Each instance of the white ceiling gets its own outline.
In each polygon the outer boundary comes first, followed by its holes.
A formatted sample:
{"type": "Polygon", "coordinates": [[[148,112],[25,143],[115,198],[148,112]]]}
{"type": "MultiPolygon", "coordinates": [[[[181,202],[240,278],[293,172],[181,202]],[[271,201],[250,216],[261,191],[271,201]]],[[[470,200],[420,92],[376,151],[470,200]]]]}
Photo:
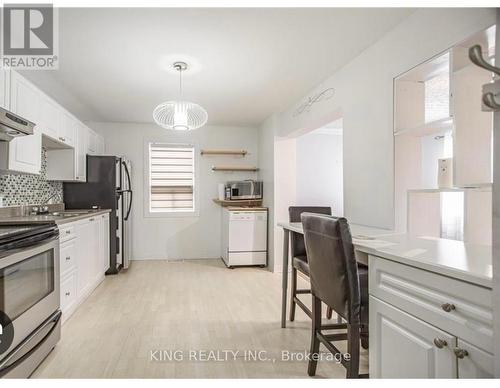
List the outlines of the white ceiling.
{"type": "Polygon", "coordinates": [[[187,59],[196,69],[184,77],[184,98],[201,104],[209,112],[209,124],[230,125],[257,125],[274,112],[282,111],[378,39],[413,11],[406,9],[215,9],[153,9],[121,8],[116,9],[74,8],[60,10],[60,67],[58,71],[28,71],[23,74],[83,120],[126,122],[152,122],[151,112],[159,102],[178,98],[178,77],[166,70],[175,59],[187,59]]]}

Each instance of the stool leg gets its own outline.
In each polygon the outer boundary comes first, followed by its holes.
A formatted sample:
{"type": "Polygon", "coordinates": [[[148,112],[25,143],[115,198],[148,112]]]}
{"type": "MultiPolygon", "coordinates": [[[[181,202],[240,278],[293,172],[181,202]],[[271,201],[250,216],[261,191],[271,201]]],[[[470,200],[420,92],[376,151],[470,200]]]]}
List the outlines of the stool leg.
{"type": "Polygon", "coordinates": [[[316,372],[317,364],[317,358],[313,357],[313,355],[318,355],[319,352],[320,342],[317,336],[317,332],[320,330],[321,324],[321,301],[316,297],[312,293],[312,322],[311,337],[310,354],[310,358],[308,364],[308,376],[315,376],[316,372]]]}
{"type": "Polygon", "coordinates": [[[291,277],[291,284],[290,305],[290,314],[289,318],[291,322],[293,322],[295,317],[295,313],[296,305],[294,298],[296,297],[297,283],[297,269],[293,267],[292,266],[291,277]]]}
{"type": "Polygon", "coordinates": [[[360,344],[360,326],[357,324],[349,324],[348,329],[347,350],[350,355],[350,360],[347,365],[347,371],[346,378],[359,378],[359,358],[360,352],[359,348],[360,344]]]}

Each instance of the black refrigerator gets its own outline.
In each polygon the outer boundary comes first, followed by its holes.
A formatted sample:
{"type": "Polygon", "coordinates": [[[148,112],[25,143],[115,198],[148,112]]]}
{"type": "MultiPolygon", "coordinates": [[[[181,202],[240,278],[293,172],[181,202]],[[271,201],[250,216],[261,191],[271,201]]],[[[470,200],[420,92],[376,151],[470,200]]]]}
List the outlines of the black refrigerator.
{"type": "Polygon", "coordinates": [[[63,183],[63,189],[64,201],[67,209],[90,209],[94,208],[111,209],[109,234],[110,240],[110,267],[106,274],[116,274],[123,268],[128,268],[131,253],[130,218],[132,203],[131,176],[131,163],[123,157],[111,156],[101,156],[87,155],[87,182],[63,183]]]}

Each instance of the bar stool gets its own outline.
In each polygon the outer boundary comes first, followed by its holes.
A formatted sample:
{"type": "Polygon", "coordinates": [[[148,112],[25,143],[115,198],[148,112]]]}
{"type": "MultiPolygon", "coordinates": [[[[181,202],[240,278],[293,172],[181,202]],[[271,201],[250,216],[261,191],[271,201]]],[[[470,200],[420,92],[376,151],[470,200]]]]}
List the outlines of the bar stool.
{"type": "MultiPolygon", "coordinates": [[[[312,314],[308,307],[298,298],[298,294],[308,294],[312,291],[309,289],[297,289],[297,271],[299,271],[306,276],[309,277],[309,266],[307,258],[303,235],[299,233],[291,232],[291,251],[292,263],[291,284],[290,307],[290,321],[294,321],[296,304],[312,319],[312,314]]],[[[331,215],[331,207],[301,206],[291,206],[289,209],[289,222],[301,222],[301,214],[305,212],[311,213],[331,215]]],[[[331,318],[331,312],[330,309],[327,313],[327,318],[331,318]]]]}
{"type": "Polygon", "coordinates": [[[368,272],[367,267],[358,265],[355,258],[351,235],[347,219],[308,213],[301,216],[304,229],[305,243],[309,263],[312,299],[312,311],[311,356],[308,366],[308,376],[315,376],[320,342],[333,354],[342,354],[332,342],[343,340],[347,340],[347,351],[350,355],[350,359],[342,358],[341,362],[347,371],[347,378],[369,377],[366,375],[359,375],[359,368],[360,338],[367,346],[368,334],[368,272]],[[327,325],[321,325],[321,306],[322,302],[333,309],[346,322],[327,325]],[[327,334],[323,332],[335,329],[346,329],[345,333],[327,334]]]}

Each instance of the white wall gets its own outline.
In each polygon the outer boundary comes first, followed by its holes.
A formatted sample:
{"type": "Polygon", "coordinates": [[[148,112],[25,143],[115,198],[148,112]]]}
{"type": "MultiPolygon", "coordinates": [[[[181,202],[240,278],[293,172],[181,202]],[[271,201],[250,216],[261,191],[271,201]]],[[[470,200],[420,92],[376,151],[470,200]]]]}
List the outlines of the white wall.
{"type": "Polygon", "coordinates": [[[274,212],[274,147],[275,137],[274,135],[277,123],[277,117],[273,115],[264,122],[259,128],[259,152],[258,167],[259,165],[258,179],[263,181],[264,193],[263,206],[268,207],[268,267],[272,272],[274,269],[275,261],[273,240],[274,242],[274,219],[275,221],[274,212]]]}
{"type": "Polygon", "coordinates": [[[256,173],[236,172],[227,173],[210,171],[213,164],[234,164],[257,165],[258,155],[258,130],[254,128],[228,127],[209,126],[189,133],[168,131],[152,124],[110,123],[88,123],[91,127],[104,136],[107,154],[124,155],[132,161],[132,185],[134,196],[132,212],[133,244],[132,259],[174,259],[215,258],[220,257],[221,235],[221,208],[211,200],[217,197],[217,183],[226,181],[256,178],[256,173]],[[144,143],[148,141],[158,141],[195,144],[200,148],[245,149],[249,152],[245,158],[237,157],[205,156],[196,155],[199,159],[199,173],[197,177],[199,196],[199,217],[145,218],[143,202],[145,184],[144,175],[147,171],[144,158],[144,143]]]}
{"type": "Polygon", "coordinates": [[[277,138],[274,144],[274,152],[275,156],[274,165],[274,176],[275,180],[274,193],[274,211],[275,219],[273,223],[274,227],[274,258],[275,258],[273,271],[281,272],[282,268],[283,240],[283,229],[276,224],[282,221],[288,221],[289,216],[288,211],[288,207],[296,204],[296,175],[295,171],[296,165],[296,154],[297,148],[296,143],[296,139],[277,138]]]}
{"type": "Polygon", "coordinates": [[[469,9],[422,9],[411,15],[381,39],[283,113],[280,117],[280,121],[277,135],[289,137],[318,128],[342,116],[344,133],[344,214],[351,222],[387,228],[392,228],[394,223],[394,211],[393,188],[394,183],[393,156],[393,78],[478,31],[495,23],[495,11],[491,9],[469,9]],[[294,112],[308,97],[330,87],[335,88],[335,97],[313,105],[309,112],[295,117],[294,112]]]}
{"type": "Polygon", "coordinates": [[[296,138],[296,143],[297,147],[296,154],[296,204],[299,206],[330,206],[332,209],[332,214],[338,216],[343,216],[343,210],[342,137],[341,133],[336,134],[332,133],[326,133],[320,129],[296,138]]]}

